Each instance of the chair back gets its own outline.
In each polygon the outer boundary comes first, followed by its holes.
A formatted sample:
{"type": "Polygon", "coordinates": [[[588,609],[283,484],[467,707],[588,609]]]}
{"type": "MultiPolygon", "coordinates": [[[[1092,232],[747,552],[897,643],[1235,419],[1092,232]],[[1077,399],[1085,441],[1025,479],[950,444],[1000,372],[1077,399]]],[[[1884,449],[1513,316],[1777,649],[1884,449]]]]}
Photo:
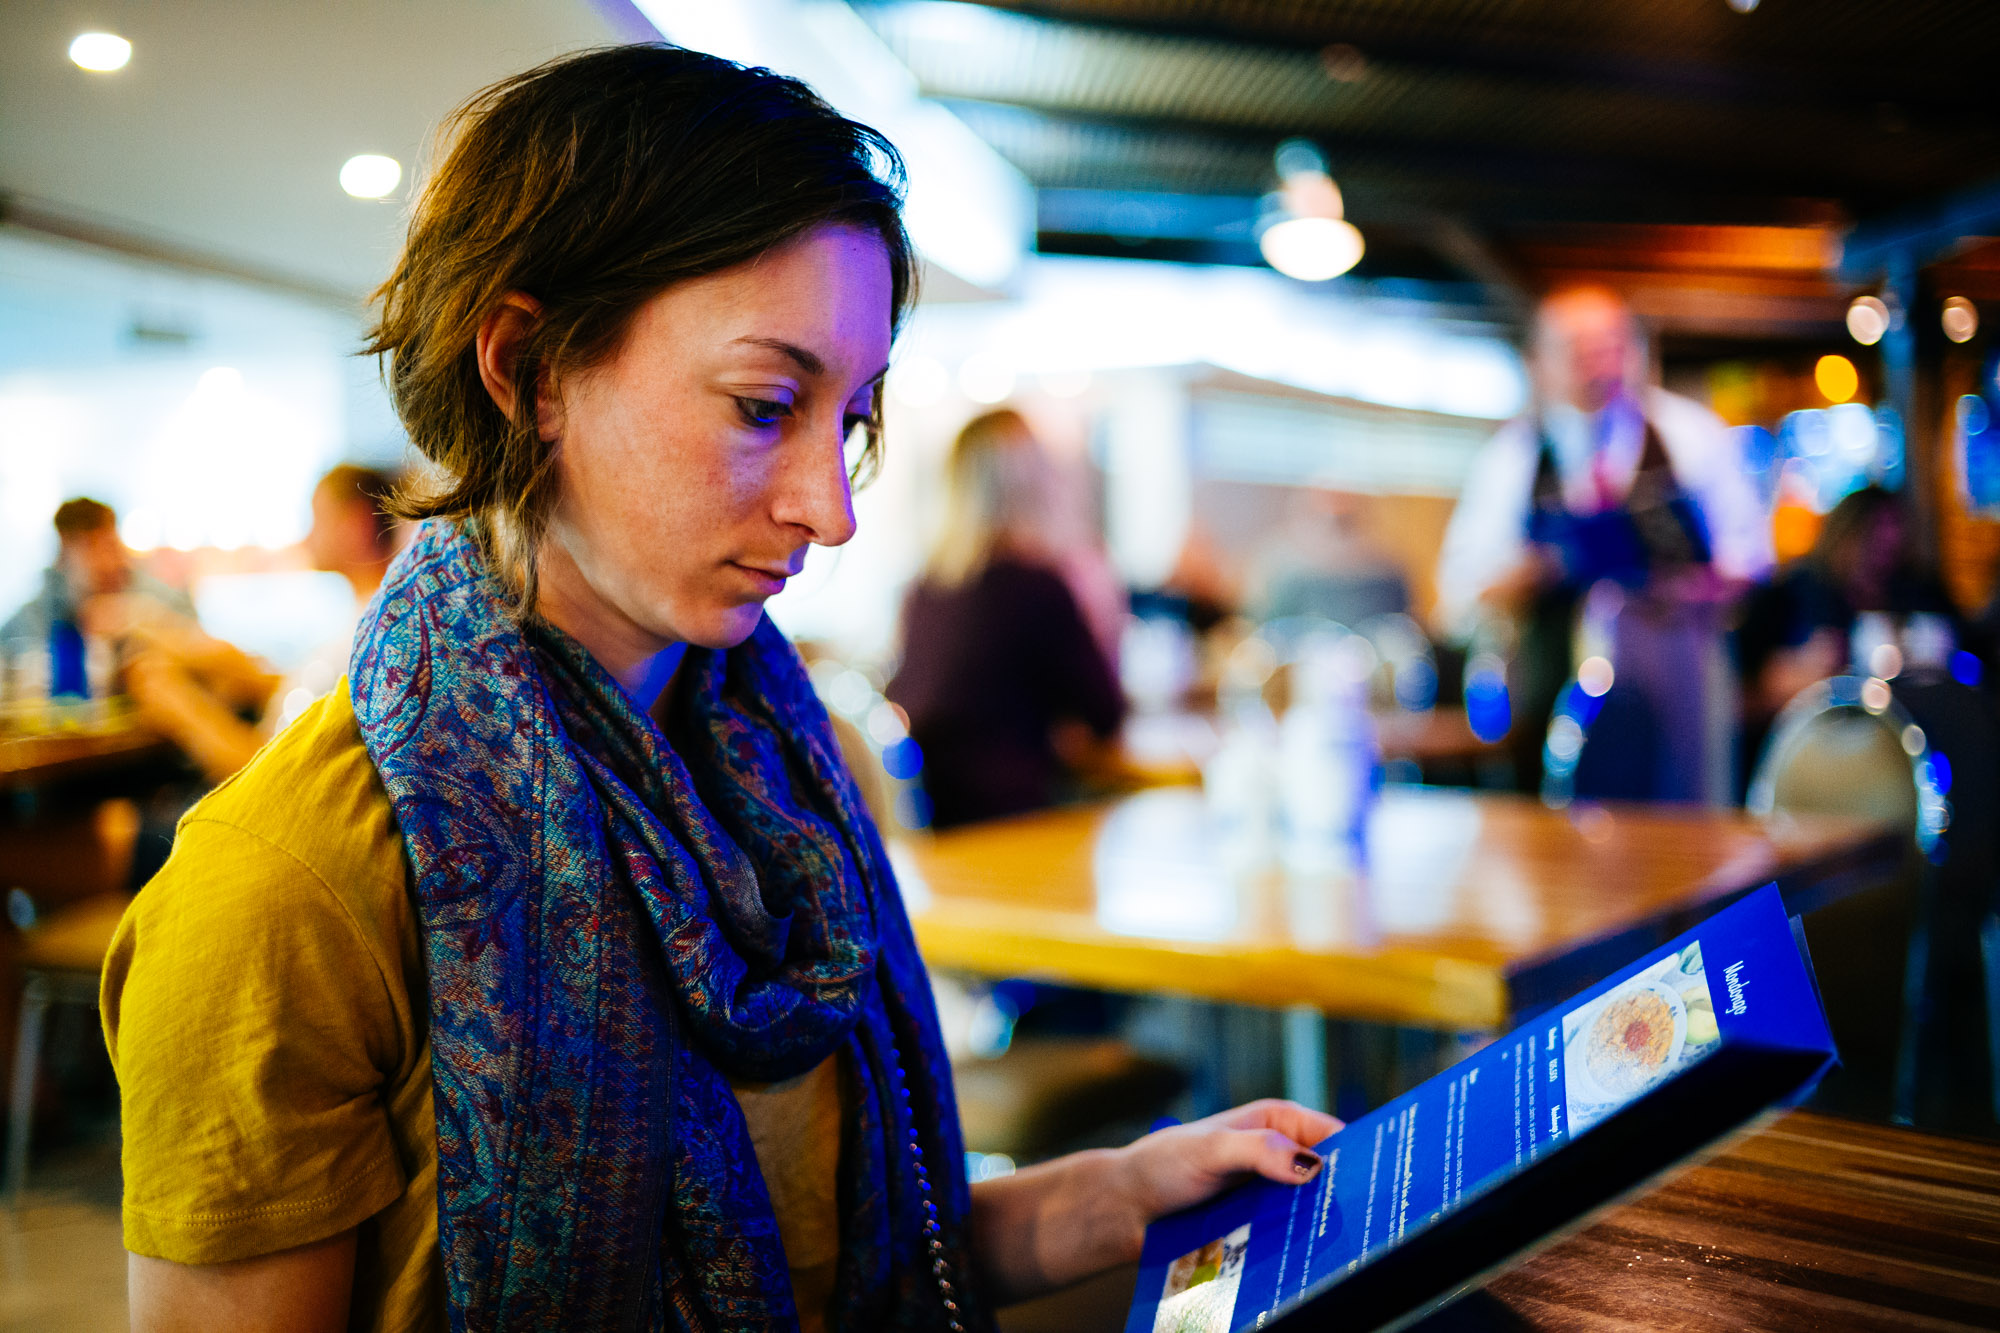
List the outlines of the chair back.
{"type": "Polygon", "coordinates": [[[1807,687],[1780,714],[1749,790],[1747,806],[1754,814],[1805,813],[1850,815],[1882,821],[1907,830],[1920,849],[1930,851],[1950,817],[1926,735],[1881,680],[1842,676],[1807,687]]]}
{"type": "Polygon", "coordinates": [[[1889,822],[1906,833],[1911,851],[1904,873],[1806,913],[1804,925],[1827,1014],[1842,1057],[1842,1066],[1820,1086],[1814,1105],[1837,1113],[1909,1123],[1915,1098],[1916,1058],[1929,946],[1926,904],[1935,872],[1927,857],[1943,854],[1940,839],[1950,815],[1927,738],[1883,679],[1841,676],[1807,687],[1781,711],[1750,787],[1748,805],[1752,813],[1845,815],[1889,822]]]}

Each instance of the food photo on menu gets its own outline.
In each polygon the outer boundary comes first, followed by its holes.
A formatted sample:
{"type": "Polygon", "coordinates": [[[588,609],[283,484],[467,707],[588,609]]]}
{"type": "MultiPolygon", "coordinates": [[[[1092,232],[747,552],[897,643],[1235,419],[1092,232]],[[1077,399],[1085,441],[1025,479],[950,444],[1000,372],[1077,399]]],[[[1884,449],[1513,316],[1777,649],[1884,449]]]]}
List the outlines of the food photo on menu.
{"type": "Polygon", "coordinates": [[[1563,1059],[1565,1096],[1570,1133],[1580,1132],[1712,1052],[1720,1040],[1720,1031],[1704,969],[1701,945],[1695,942],[1594,1001],[1568,1011],[1563,1020],[1563,1059]]]}
{"type": "Polygon", "coordinates": [[[1297,1188],[1254,1181],[1193,1209],[1162,1219],[1149,1228],[1126,1333],[1238,1333],[1241,1329],[1395,1329],[1467,1291],[1506,1263],[1768,1111],[1805,1097],[1837,1059],[1801,935],[1774,884],[1742,898],[1693,930],[1342,1129],[1317,1147],[1327,1164],[1316,1179],[1297,1188]]]}

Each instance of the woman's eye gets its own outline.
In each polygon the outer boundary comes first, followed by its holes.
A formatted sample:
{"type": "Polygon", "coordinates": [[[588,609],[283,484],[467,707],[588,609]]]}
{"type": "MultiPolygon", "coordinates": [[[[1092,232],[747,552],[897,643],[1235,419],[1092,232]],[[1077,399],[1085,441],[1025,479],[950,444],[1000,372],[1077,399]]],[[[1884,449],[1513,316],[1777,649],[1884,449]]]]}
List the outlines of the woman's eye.
{"type": "Polygon", "coordinates": [[[740,396],[735,399],[740,414],[747,424],[759,427],[768,427],[793,414],[791,405],[782,401],[740,396]]]}

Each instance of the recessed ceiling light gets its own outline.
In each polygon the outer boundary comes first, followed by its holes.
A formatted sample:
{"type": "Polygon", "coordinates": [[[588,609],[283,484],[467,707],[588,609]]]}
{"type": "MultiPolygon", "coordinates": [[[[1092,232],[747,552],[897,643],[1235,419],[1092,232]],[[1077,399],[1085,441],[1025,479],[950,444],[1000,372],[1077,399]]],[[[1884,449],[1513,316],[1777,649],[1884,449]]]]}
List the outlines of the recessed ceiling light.
{"type": "Polygon", "coordinates": [[[75,37],[68,49],[69,58],[79,67],[94,72],[112,72],[123,68],[129,61],[132,49],[130,41],[113,34],[104,32],[86,32],[75,37]]]}
{"type": "Polygon", "coordinates": [[[339,175],[340,186],[351,196],[364,199],[379,199],[391,193],[401,181],[402,168],[394,158],[376,154],[360,154],[348,159],[341,169],[339,175]]]}

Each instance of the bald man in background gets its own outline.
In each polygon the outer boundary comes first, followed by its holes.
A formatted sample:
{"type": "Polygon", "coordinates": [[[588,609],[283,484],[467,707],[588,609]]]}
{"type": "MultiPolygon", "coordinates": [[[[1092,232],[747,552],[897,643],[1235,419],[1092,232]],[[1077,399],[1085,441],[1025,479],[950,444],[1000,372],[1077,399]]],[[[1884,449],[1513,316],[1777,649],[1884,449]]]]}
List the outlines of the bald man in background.
{"type": "Polygon", "coordinates": [[[1538,309],[1530,358],[1535,400],[1526,414],[1502,427],[1477,460],[1447,530],[1439,571],[1439,618],[1449,634],[1462,639],[1490,636],[1513,645],[1514,751],[1523,786],[1539,786],[1542,736],[1559,691],[1585,650],[1606,653],[1614,665],[1617,691],[1644,717],[1643,734],[1620,736],[1632,755],[1617,795],[1726,804],[1733,790],[1735,692],[1723,642],[1726,609],[1751,583],[1767,577],[1773,562],[1769,524],[1744,469],[1741,452],[1724,423],[1701,404],[1651,385],[1646,343],[1627,305],[1614,293],[1601,287],[1574,287],[1550,295],[1538,309]]]}

